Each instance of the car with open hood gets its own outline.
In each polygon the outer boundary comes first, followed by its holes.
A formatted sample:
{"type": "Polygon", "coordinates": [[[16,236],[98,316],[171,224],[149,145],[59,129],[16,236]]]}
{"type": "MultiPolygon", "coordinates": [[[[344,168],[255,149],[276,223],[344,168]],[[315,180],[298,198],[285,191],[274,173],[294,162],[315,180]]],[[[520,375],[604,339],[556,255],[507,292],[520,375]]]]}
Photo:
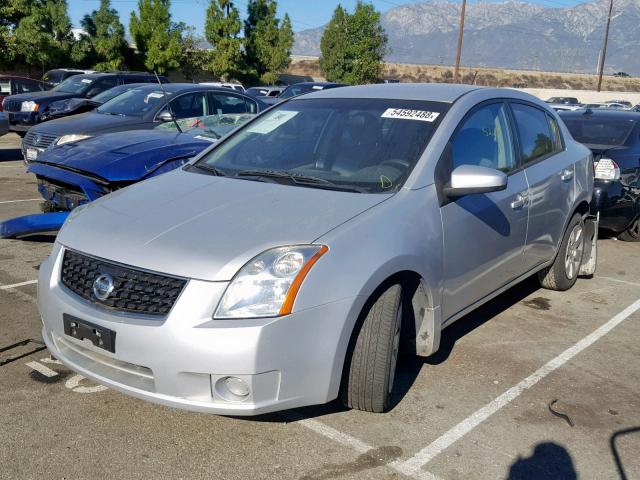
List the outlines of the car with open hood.
{"type": "Polygon", "coordinates": [[[593,206],[600,214],[600,226],[624,241],[640,242],[640,112],[609,109],[598,109],[561,113],[561,117],[575,140],[584,144],[592,150],[594,157],[595,187],[593,206]]]}
{"type": "Polygon", "coordinates": [[[233,114],[258,113],[265,105],[258,99],[226,88],[186,83],[174,83],[165,85],[145,84],[129,90],[115,97],[89,112],[60,118],[43,123],[31,129],[24,138],[22,145],[22,153],[27,162],[34,161],[44,152],[51,148],[68,143],[80,142],[101,134],[144,129],[152,129],[162,123],[172,122],[174,118],[179,119],[191,118],[219,114],[233,114]]]}
{"type": "Polygon", "coordinates": [[[399,350],[426,356],[438,350],[441,330],[521,280],[536,274],[544,287],[561,291],[573,287],[579,274],[594,273],[596,220],[588,214],[594,180],[591,151],[573,140],[556,113],[537,98],[515,90],[432,84],[387,84],[329,89],[289,99],[253,118],[181,168],[115,192],[72,211],[57,238],[50,256],[39,268],[38,303],[43,323],[42,337],[53,356],[83,376],[130,395],[169,406],[217,414],[250,415],[326,402],[340,396],[346,406],[377,413],[390,409],[399,350]]]}

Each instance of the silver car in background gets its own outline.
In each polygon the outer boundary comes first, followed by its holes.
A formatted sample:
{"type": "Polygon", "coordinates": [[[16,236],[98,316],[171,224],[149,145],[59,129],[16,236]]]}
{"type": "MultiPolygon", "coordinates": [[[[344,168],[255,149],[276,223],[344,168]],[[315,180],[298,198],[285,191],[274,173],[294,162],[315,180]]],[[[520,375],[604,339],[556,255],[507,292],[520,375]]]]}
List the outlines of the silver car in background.
{"type": "Polygon", "coordinates": [[[438,350],[442,330],[470,311],[534,273],[544,287],[557,290],[570,289],[580,274],[594,274],[597,220],[589,215],[593,183],[591,151],[574,141],[554,111],[534,97],[517,91],[456,85],[387,84],[326,90],[287,101],[255,118],[178,170],[118,191],[73,211],[58,237],[51,255],[40,268],[38,296],[45,342],[54,356],[80,374],[122,392],[164,405],[220,414],[251,415],[330,401],[340,396],[348,407],[379,413],[389,409],[399,348],[425,357],[438,350]]]}

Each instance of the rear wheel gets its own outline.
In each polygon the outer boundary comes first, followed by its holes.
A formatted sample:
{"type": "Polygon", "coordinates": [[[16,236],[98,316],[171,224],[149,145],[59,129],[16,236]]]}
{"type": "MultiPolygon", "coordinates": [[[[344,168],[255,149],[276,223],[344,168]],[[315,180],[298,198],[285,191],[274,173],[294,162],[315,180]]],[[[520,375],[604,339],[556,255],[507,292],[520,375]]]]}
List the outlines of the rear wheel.
{"type": "Polygon", "coordinates": [[[342,395],[344,404],[350,408],[379,413],[386,411],[389,407],[394,383],[397,361],[399,352],[402,321],[402,287],[397,284],[390,287],[381,294],[369,308],[356,338],[354,349],[345,372],[346,377],[342,395]]]}
{"type": "Polygon", "coordinates": [[[627,229],[618,235],[618,239],[629,242],[640,242],[640,217],[637,217],[627,229]]]}
{"type": "Polygon", "coordinates": [[[541,286],[548,289],[560,291],[568,290],[576,283],[582,262],[584,252],[585,240],[584,223],[581,214],[575,214],[569,223],[561,244],[559,251],[553,264],[539,272],[538,276],[541,286]]]}

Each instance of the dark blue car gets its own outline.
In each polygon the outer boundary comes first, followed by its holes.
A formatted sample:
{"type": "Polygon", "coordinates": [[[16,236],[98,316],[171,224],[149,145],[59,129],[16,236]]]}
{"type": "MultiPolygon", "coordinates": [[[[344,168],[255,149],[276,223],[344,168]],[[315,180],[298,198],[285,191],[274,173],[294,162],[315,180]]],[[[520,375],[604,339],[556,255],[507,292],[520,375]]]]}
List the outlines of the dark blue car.
{"type": "Polygon", "coordinates": [[[620,240],[640,242],[640,112],[606,109],[590,110],[590,109],[559,112],[574,138],[591,149],[594,156],[595,175],[593,205],[600,211],[600,227],[614,233],[620,240]]]}
{"type": "Polygon", "coordinates": [[[249,114],[224,114],[178,120],[178,127],[173,123],[162,124],[152,130],[138,130],[101,135],[81,142],[69,143],[49,149],[28,165],[27,172],[35,174],[39,192],[43,199],[41,214],[23,216],[0,223],[0,238],[10,238],[58,230],[66,219],[70,211],[78,206],[92,201],[111,192],[180,167],[226,134],[255,115],[249,114]]]}

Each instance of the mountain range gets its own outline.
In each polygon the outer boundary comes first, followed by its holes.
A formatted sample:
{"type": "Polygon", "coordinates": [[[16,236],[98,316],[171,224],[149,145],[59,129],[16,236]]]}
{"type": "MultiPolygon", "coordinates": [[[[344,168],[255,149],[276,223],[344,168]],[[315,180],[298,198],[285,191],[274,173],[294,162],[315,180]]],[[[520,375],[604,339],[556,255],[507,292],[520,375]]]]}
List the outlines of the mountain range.
{"type": "MultiPolygon", "coordinates": [[[[492,67],[531,70],[596,73],[600,51],[603,44],[609,0],[596,0],[571,7],[560,7],[562,3],[549,0],[556,8],[518,1],[469,3],[466,10],[462,62],[464,66],[492,67]]],[[[421,64],[450,65],[454,64],[460,12],[460,2],[435,0],[427,2],[401,5],[391,9],[382,15],[381,22],[388,36],[390,51],[384,60],[391,62],[421,64]]],[[[606,63],[605,74],[622,71],[640,76],[640,0],[614,0],[614,5],[606,63]]],[[[324,27],[296,32],[293,54],[315,56],[320,55],[320,41],[324,27]]]]}

